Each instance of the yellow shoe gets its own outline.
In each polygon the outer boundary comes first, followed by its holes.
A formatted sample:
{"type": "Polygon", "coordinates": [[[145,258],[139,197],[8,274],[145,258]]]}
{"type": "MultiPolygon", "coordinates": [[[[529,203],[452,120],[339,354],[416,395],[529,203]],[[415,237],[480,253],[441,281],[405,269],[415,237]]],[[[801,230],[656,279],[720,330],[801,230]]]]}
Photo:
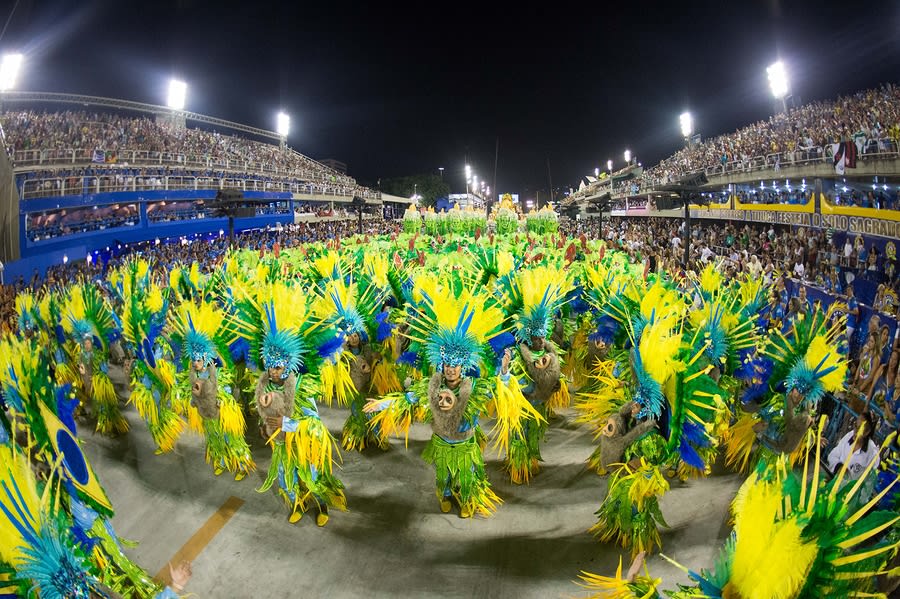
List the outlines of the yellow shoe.
{"type": "Polygon", "coordinates": [[[220,467],[215,467],[214,470],[214,475],[217,476],[221,475],[224,471],[224,469],[220,467]]]}
{"type": "Polygon", "coordinates": [[[446,513],[450,512],[452,505],[449,498],[442,498],[440,501],[440,506],[441,512],[446,513]]]}
{"type": "Polygon", "coordinates": [[[293,524],[299,522],[303,516],[303,512],[298,508],[293,511],[289,517],[289,523],[293,524]]]}
{"type": "Polygon", "coordinates": [[[327,523],[329,519],[329,514],[325,512],[321,512],[317,515],[316,522],[317,526],[324,527],[327,523]]]}
{"type": "Polygon", "coordinates": [[[474,512],[474,506],[470,504],[467,504],[460,507],[460,517],[466,519],[471,518],[474,512]]]}
{"type": "Polygon", "coordinates": [[[235,481],[239,481],[243,480],[246,476],[246,472],[239,472],[235,474],[235,481]]]}

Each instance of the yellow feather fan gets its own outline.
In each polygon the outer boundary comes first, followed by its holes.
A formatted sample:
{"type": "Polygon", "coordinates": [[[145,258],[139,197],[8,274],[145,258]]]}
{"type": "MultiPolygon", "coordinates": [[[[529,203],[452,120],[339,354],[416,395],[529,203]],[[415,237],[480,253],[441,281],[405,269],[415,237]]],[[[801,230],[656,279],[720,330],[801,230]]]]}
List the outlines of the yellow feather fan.
{"type": "Polygon", "coordinates": [[[818,552],[815,541],[805,543],[801,537],[803,527],[794,516],[786,520],[779,519],[784,510],[782,494],[773,484],[760,481],[754,474],[745,484],[745,491],[734,503],[736,541],[730,580],[724,591],[727,597],[729,588],[744,599],[787,599],[796,595],[805,582],[807,574],[818,552]]]}
{"type": "Polygon", "coordinates": [[[670,326],[671,322],[667,320],[658,320],[644,327],[640,340],[639,350],[644,369],[658,384],[663,385],[670,376],[685,366],[676,359],[681,342],[680,336],[674,333],[670,326]]]}

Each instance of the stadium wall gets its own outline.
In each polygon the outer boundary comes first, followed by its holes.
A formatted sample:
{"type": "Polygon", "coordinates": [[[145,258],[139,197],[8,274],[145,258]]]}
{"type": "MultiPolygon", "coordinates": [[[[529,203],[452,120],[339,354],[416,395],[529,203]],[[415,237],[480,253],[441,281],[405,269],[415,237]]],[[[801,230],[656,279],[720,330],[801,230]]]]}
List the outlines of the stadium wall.
{"type": "MultiPolygon", "coordinates": [[[[124,192],[112,192],[29,200],[19,203],[14,184],[11,191],[16,194],[15,205],[21,206],[11,239],[21,240],[19,257],[5,264],[4,280],[9,283],[20,276],[29,279],[35,271],[43,276],[49,266],[62,263],[65,257],[71,260],[82,260],[93,251],[104,251],[109,248],[143,241],[215,234],[228,231],[228,218],[208,218],[151,223],[147,218],[145,207],[147,202],[189,200],[210,200],[215,198],[217,190],[195,190],[124,192]],[[139,224],[69,235],[38,241],[29,241],[26,234],[26,215],[61,208],[113,204],[118,203],[138,203],[141,207],[139,224]]],[[[235,232],[293,223],[293,202],[291,193],[277,192],[248,192],[243,195],[248,199],[290,202],[290,211],[284,214],[259,216],[235,219],[235,232]]]]}

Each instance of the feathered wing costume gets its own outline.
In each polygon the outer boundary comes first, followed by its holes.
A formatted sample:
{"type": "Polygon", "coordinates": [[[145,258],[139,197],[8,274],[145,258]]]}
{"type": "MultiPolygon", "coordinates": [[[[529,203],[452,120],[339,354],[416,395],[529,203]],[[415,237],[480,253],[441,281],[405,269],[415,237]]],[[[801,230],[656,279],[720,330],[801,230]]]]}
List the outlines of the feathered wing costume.
{"type": "MultiPolygon", "coordinates": [[[[891,488],[887,488],[867,502],[862,498],[863,476],[852,485],[842,483],[847,469],[845,464],[833,479],[826,482],[820,476],[819,445],[816,441],[816,450],[804,454],[802,475],[791,469],[788,455],[781,454],[770,463],[760,462],[758,469],[745,483],[733,504],[734,530],[712,571],[686,571],[697,584],[671,596],[680,597],[702,596],[716,598],[760,599],[774,597],[809,599],[821,597],[878,597],[875,587],[876,578],[887,573],[898,575],[896,569],[890,570],[888,562],[900,546],[894,530],[900,518],[895,511],[881,511],[875,506],[891,488]]],[[[820,439],[824,423],[824,418],[818,430],[820,439]]]]}
{"type": "Polygon", "coordinates": [[[730,429],[725,438],[727,465],[746,472],[759,458],[772,462],[781,452],[790,455],[792,465],[799,462],[805,450],[804,441],[812,428],[819,401],[825,394],[843,391],[847,372],[847,359],[837,345],[842,325],[839,321],[829,328],[825,315],[819,310],[810,315],[797,319],[787,337],[776,329],[771,330],[761,352],[746,355],[741,366],[735,374],[744,384],[737,412],[737,421],[730,429]]]}
{"type": "Polygon", "coordinates": [[[685,305],[676,294],[657,282],[643,293],[640,303],[619,303],[622,312],[614,312],[615,316],[628,332],[631,348],[626,354],[628,363],[619,366],[631,370],[624,396],[635,404],[634,409],[626,408],[626,414],[633,414],[632,419],[619,430],[601,439],[601,457],[604,444],[621,444],[627,429],[647,430],[623,449],[627,465],[610,480],[607,495],[597,514],[599,520],[590,530],[602,540],[615,540],[635,553],[652,550],[660,544],[658,525],[666,525],[658,506],[658,498],[669,489],[661,470],[680,468],[685,475],[705,473],[716,441],[710,432],[725,408],[724,393],[710,376],[711,365],[702,365],[701,360],[712,340],[684,329],[685,305]]]}
{"type": "Polygon", "coordinates": [[[237,304],[237,331],[250,342],[250,359],[262,372],[255,389],[254,404],[260,418],[262,433],[273,450],[272,461],[265,481],[258,491],[265,492],[277,482],[279,492],[291,510],[289,521],[295,524],[313,504],[318,508],[317,525],[324,526],[329,518],[328,507],[346,510],[346,502],[341,481],[334,474],[334,440],[319,416],[315,399],[323,396],[322,370],[330,357],[341,351],[343,340],[338,333],[316,318],[310,309],[302,289],[277,282],[258,285],[253,291],[245,290],[237,304]]]}
{"type": "Polygon", "coordinates": [[[229,348],[235,337],[233,327],[229,326],[224,312],[211,302],[190,300],[181,304],[172,313],[169,320],[172,349],[180,353],[179,366],[181,371],[176,374],[173,401],[177,411],[185,416],[192,431],[204,434],[206,444],[206,461],[213,466],[215,475],[219,475],[226,470],[234,474],[237,481],[256,469],[245,436],[246,427],[242,411],[232,391],[232,367],[229,348]]]}
{"type": "Polygon", "coordinates": [[[120,410],[117,396],[108,374],[110,344],[121,336],[114,314],[95,286],[78,284],[70,288],[62,309],[62,327],[68,337],[65,347],[66,363],[58,365],[57,378],[59,382],[72,384],[80,403],[80,410],[90,411],[96,419],[96,431],[107,436],[126,433],[129,427],[120,410]]]}
{"type": "Polygon", "coordinates": [[[122,335],[134,359],[130,373],[131,391],[130,400],[146,423],[159,454],[171,451],[185,427],[185,420],[173,410],[172,397],[176,371],[173,352],[163,336],[169,304],[170,287],[163,289],[152,280],[149,263],[142,259],[136,259],[125,263],[122,268],[110,274],[110,282],[115,293],[120,296],[122,304],[121,315],[122,335]]]}
{"type": "Polygon", "coordinates": [[[513,432],[508,441],[507,468],[513,483],[526,483],[539,471],[541,459],[540,446],[547,428],[547,418],[552,408],[566,407],[569,402],[568,384],[561,371],[559,348],[549,340],[553,330],[554,318],[572,287],[565,270],[548,266],[525,268],[499,279],[509,322],[515,327],[516,354],[511,373],[522,380],[516,386],[542,417],[538,420],[529,422],[521,432],[513,432]]]}

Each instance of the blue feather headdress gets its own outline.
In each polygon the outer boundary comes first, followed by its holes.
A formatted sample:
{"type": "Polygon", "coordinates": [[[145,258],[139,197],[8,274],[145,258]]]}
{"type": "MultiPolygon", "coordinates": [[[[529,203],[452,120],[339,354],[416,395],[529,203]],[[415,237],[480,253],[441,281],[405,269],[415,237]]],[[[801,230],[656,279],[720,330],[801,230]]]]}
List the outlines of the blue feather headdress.
{"type": "Polygon", "coordinates": [[[804,403],[815,407],[826,392],[822,382],[822,378],[835,371],[837,367],[833,366],[822,367],[829,356],[826,355],[815,367],[811,367],[803,357],[799,358],[791,368],[785,381],[786,394],[796,389],[804,398],[804,403]]]}
{"type": "Polygon", "coordinates": [[[212,363],[215,358],[217,352],[216,347],[212,340],[205,334],[196,330],[193,323],[189,315],[188,320],[188,329],[184,337],[183,350],[184,355],[192,361],[198,360],[202,361],[205,367],[212,363]]]}
{"type": "Polygon", "coordinates": [[[18,318],[18,322],[19,330],[23,332],[29,332],[35,330],[37,327],[37,321],[34,316],[30,311],[21,311],[18,318]]]}
{"type": "Polygon", "coordinates": [[[278,368],[282,367],[286,370],[283,375],[285,377],[291,372],[298,370],[302,364],[302,355],[305,350],[304,344],[300,335],[290,331],[278,329],[274,305],[271,301],[263,305],[269,327],[265,330],[262,341],[261,356],[265,368],[278,368]]]}
{"type": "Polygon", "coordinates": [[[661,416],[666,399],[660,384],[644,369],[639,350],[635,347],[632,351],[635,386],[632,399],[641,405],[641,409],[636,417],[641,418],[651,417],[657,419],[661,416]]]}
{"type": "Polygon", "coordinates": [[[79,342],[90,339],[94,336],[94,331],[92,325],[86,320],[72,318],[71,323],[72,331],[71,335],[75,340],[79,342]]]}
{"type": "Polygon", "coordinates": [[[468,332],[474,312],[467,306],[464,307],[454,328],[439,329],[433,332],[425,343],[424,350],[429,362],[435,365],[439,372],[444,366],[461,366],[464,373],[478,366],[480,359],[480,345],[475,337],[468,332]]]}
{"type": "Polygon", "coordinates": [[[703,339],[706,344],[704,354],[709,361],[713,364],[718,364],[726,357],[729,350],[729,344],[726,332],[722,326],[722,318],[723,312],[721,306],[716,305],[710,315],[710,317],[701,328],[703,335],[703,339]]]}

